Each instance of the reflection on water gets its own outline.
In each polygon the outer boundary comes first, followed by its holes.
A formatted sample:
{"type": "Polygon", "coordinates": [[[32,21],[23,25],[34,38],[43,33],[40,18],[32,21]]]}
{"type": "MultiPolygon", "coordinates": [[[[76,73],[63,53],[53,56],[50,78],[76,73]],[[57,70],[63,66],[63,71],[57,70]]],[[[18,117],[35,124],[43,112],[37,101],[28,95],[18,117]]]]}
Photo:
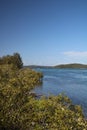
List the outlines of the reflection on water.
{"type": "Polygon", "coordinates": [[[58,95],[58,94],[63,92],[67,95],[72,99],[73,103],[78,104],[79,104],[83,107],[84,111],[84,112],[87,118],[87,70],[85,69],[48,69],[38,68],[35,70],[42,72],[43,72],[44,76],[43,80],[43,84],[42,84],[34,89],[34,92],[38,94],[43,95],[49,96],[50,94],[54,95],[58,95]]]}

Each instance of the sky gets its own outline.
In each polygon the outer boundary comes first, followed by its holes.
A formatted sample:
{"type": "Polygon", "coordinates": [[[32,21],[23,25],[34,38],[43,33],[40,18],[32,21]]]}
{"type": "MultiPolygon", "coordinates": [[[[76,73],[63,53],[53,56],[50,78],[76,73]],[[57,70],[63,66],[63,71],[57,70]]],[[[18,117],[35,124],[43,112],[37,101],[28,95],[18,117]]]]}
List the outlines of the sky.
{"type": "Polygon", "coordinates": [[[54,65],[72,63],[78,63],[87,64],[87,0],[0,0],[0,57],[1,57],[8,54],[11,55],[16,52],[20,53],[21,56],[23,61],[24,65],[54,65]]]}

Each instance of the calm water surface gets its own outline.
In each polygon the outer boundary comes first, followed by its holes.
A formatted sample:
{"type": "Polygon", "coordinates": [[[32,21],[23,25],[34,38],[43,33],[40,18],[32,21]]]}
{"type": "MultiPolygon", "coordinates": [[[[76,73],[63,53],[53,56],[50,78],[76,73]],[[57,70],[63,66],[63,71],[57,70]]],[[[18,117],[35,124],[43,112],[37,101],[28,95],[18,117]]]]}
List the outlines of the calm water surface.
{"type": "Polygon", "coordinates": [[[84,112],[86,117],[87,117],[87,69],[52,69],[36,68],[38,69],[34,69],[41,72],[44,74],[43,83],[42,85],[35,88],[34,91],[35,92],[38,94],[43,95],[49,96],[50,94],[54,95],[58,95],[60,93],[64,93],[72,100],[74,104],[78,104],[82,106],[84,112]]]}

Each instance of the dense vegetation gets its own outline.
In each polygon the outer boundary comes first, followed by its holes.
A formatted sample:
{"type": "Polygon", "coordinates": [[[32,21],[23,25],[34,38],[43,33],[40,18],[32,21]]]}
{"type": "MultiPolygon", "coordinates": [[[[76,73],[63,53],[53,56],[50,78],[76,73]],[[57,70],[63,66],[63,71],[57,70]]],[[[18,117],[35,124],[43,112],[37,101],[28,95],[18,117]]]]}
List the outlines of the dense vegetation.
{"type": "Polygon", "coordinates": [[[87,65],[75,63],[73,64],[64,64],[55,66],[55,68],[77,68],[75,69],[80,68],[87,68],[87,65]]]}
{"type": "Polygon", "coordinates": [[[0,65],[8,64],[11,65],[13,64],[15,67],[19,68],[19,69],[23,67],[23,63],[19,53],[14,53],[13,55],[9,55],[1,57],[0,58],[0,65]]]}
{"type": "Polygon", "coordinates": [[[39,73],[27,68],[22,68],[23,64],[19,65],[18,64],[22,63],[22,61],[19,54],[18,53],[19,57],[16,59],[16,63],[14,60],[15,60],[15,56],[5,56],[5,60],[4,61],[4,57],[0,60],[5,62],[0,62],[0,130],[87,130],[87,122],[84,118],[83,116],[81,107],[77,105],[73,105],[69,98],[66,96],[61,94],[58,96],[43,97],[39,99],[37,99],[30,94],[30,92],[36,85],[40,83],[43,76],[42,73],[39,73]],[[7,61],[9,60],[10,62],[7,61]]]}

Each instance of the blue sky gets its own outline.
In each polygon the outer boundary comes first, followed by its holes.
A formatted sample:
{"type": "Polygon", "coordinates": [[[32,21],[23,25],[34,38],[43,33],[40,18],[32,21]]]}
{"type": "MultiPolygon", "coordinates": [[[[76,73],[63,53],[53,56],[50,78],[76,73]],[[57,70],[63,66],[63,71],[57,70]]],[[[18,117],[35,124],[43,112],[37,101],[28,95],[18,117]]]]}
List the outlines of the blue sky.
{"type": "Polygon", "coordinates": [[[87,0],[0,0],[0,56],[1,56],[9,54],[13,54],[15,52],[19,52],[22,58],[25,65],[54,65],[66,63],[75,63],[75,62],[87,64],[87,0]]]}

